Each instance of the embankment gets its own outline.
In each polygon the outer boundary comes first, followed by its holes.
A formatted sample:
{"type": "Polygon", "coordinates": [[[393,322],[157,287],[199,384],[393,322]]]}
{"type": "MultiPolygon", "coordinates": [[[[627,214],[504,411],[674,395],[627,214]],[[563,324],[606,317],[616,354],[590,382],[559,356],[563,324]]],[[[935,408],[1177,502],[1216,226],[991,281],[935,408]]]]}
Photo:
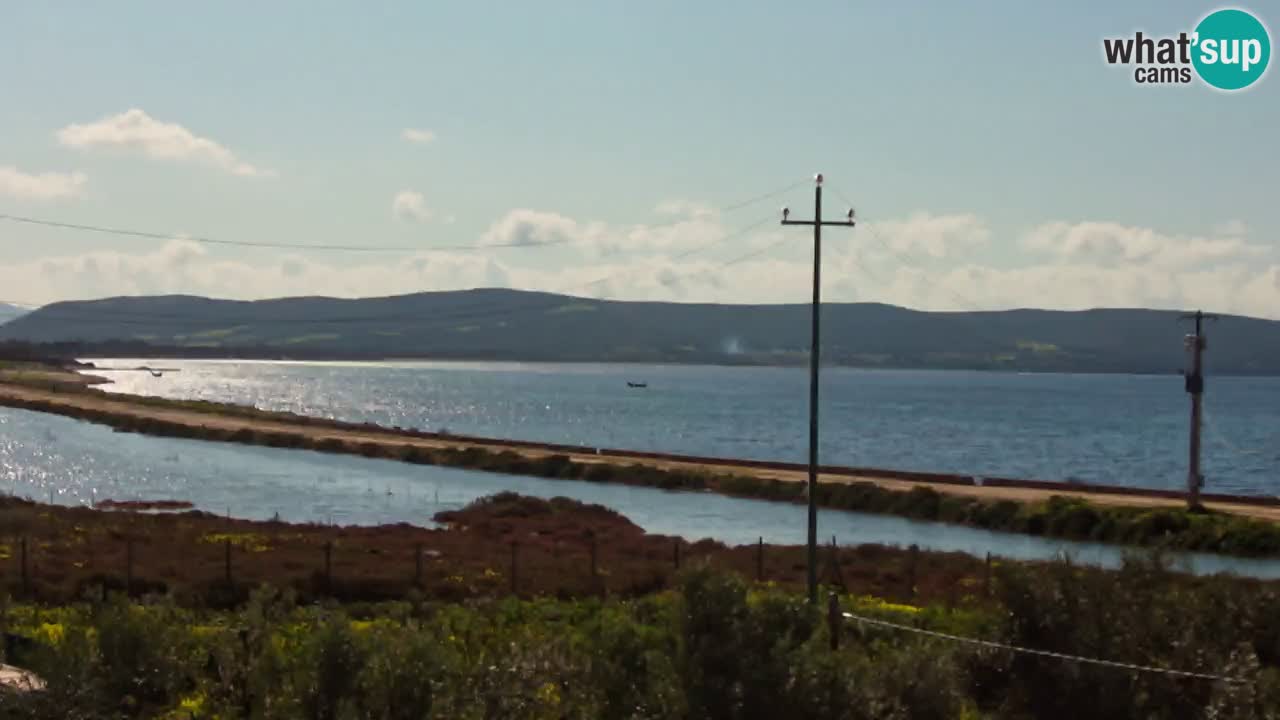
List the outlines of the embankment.
{"type": "MultiPolygon", "coordinates": [[[[143,434],[362,455],[408,462],[541,477],[640,485],[669,490],[710,491],[739,497],[789,502],[805,502],[804,466],[779,463],[740,461],[453,436],[262,411],[242,406],[114,395],[77,385],[0,383],[0,405],[69,416],[143,434]]],[[[996,531],[1258,557],[1280,555],[1280,505],[1272,499],[1206,496],[1205,512],[1187,512],[1176,495],[1158,492],[985,478],[980,484],[967,477],[824,467],[816,494],[819,505],[833,509],[891,514],[917,519],[962,524],[996,531]]]]}

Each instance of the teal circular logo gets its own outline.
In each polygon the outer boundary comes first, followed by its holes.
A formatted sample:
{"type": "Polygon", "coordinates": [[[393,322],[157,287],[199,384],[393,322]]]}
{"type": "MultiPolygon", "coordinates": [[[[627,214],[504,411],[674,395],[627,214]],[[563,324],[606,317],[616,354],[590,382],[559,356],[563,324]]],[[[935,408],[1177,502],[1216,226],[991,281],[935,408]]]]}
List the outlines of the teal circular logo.
{"type": "Polygon", "coordinates": [[[1246,88],[1263,76],[1269,62],[1271,46],[1269,33],[1264,25],[1253,14],[1237,9],[1222,9],[1208,15],[1197,25],[1193,42],[1192,62],[1201,79],[1213,87],[1228,91],[1246,88]]]}

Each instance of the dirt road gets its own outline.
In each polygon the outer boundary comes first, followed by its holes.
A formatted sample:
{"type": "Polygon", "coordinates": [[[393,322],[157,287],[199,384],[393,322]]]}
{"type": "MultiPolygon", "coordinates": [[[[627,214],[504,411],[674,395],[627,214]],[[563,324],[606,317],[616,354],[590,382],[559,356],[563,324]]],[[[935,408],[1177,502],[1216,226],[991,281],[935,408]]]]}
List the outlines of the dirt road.
{"type": "MultiPolygon", "coordinates": [[[[0,382],[0,405],[22,407],[29,403],[41,403],[51,412],[77,417],[87,410],[122,417],[155,419],[191,427],[282,433],[318,440],[333,439],[349,442],[432,449],[476,447],[516,452],[531,458],[568,454],[574,461],[625,466],[640,464],[670,470],[693,470],[801,482],[808,480],[804,471],[728,461],[706,462],[564,449],[560,447],[471,438],[413,436],[390,429],[348,429],[144,404],[130,398],[80,390],[65,392],[0,382]]],[[[1101,506],[1177,507],[1183,504],[1178,498],[1150,496],[1139,491],[1125,492],[1114,488],[1101,492],[1064,485],[1059,488],[970,485],[879,476],[873,473],[830,472],[821,474],[818,481],[825,483],[869,482],[890,490],[907,491],[923,485],[941,493],[993,501],[1037,502],[1055,495],[1078,497],[1101,506]]],[[[1280,521],[1280,506],[1242,501],[1211,501],[1204,504],[1214,510],[1271,521],[1280,521]]]]}

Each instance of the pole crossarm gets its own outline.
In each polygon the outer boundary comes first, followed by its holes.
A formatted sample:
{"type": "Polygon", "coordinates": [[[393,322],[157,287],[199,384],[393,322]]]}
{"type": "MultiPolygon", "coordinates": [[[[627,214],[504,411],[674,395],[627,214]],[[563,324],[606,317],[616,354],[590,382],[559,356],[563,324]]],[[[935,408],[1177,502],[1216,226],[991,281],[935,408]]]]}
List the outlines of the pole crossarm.
{"type": "Polygon", "coordinates": [[[807,545],[807,574],[809,603],[817,604],[817,521],[816,492],[818,472],[818,432],[821,282],[821,227],[854,227],[854,210],[850,208],[842,221],[823,221],[822,216],[822,192],[823,176],[819,173],[815,178],[815,199],[813,219],[808,220],[791,220],[789,208],[783,208],[781,225],[813,226],[814,234],[811,349],[810,354],[808,478],[807,491],[808,510],[807,545]]]}
{"type": "Polygon", "coordinates": [[[817,225],[825,227],[831,227],[835,226],[842,227],[855,227],[855,222],[851,220],[841,221],[821,221],[821,222],[810,220],[783,220],[781,224],[786,225],[812,226],[817,225]]]}

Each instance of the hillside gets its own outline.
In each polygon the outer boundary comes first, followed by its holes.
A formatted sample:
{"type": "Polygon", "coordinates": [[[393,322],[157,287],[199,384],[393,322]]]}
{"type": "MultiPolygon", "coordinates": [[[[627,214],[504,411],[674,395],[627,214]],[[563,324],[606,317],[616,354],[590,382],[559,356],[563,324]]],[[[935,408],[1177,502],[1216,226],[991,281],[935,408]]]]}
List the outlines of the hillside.
{"type": "Polygon", "coordinates": [[[4,303],[0,303],[0,326],[27,313],[28,309],[4,303]]]}
{"type": "MultiPolygon", "coordinates": [[[[524,291],[489,289],[349,300],[309,297],[243,302],[184,296],[130,297],[52,304],[0,327],[0,340],[66,344],[82,354],[338,358],[442,358],[541,361],[595,361],[796,364],[806,362],[809,337],[808,305],[730,305],[603,301],[524,291]]],[[[826,304],[823,315],[824,363],[854,366],[922,368],[964,368],[1045,371],[1176,373],[1185,364],[1182,336],[1190,329],[1175,312],[1140,309],[1065,311],[924,312],[880,304],[826,304]]],[[[1226,315],[1209,326],[1208,370],[1219,373],[1280,374],[1280,322],[1226,315]]]]}

